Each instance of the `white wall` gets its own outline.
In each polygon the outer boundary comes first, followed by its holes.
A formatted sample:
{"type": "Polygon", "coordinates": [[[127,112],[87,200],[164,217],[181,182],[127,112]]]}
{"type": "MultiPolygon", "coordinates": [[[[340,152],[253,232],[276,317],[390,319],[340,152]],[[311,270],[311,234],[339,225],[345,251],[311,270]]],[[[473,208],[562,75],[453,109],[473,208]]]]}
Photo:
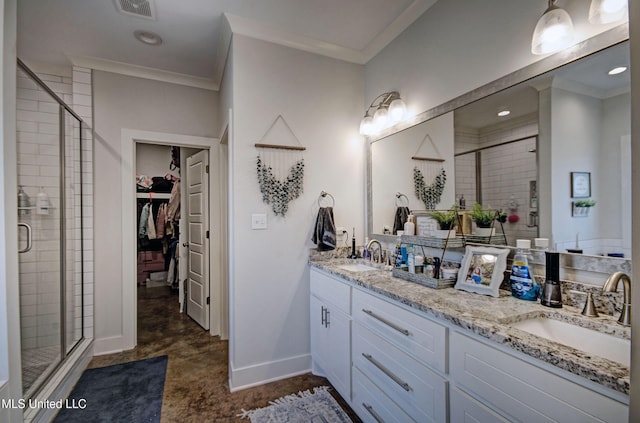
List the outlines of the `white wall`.
{"type": "Polygon", "coordinates": [[[218,132],[216,117],[217,93],[211,91],[93,70],[95,132],[95,192],[94,213],[97,227],[94,234],[95,256],[100,259],[95,261],[95,324],[96,354],[122,349],[122,293],[120,276],[122,272],[121,251],[121,234],[122,220],[120,179],[121,161],[121,128],[214,137],[218,132]]]}
{"type": "Polygon", "coordinates": [[[317,199],[323,189],[335,197],[335,221],[337,226],[355,227],[357,240],[362,243],[364,231],[364,140],[357,134],[363,107],[362,67],[264,42],[234,34],[232,49],[233,65],[233,95],[232,160],[231,164],[233,225],[229,233],[235,258],[231,269],[230,387],[234,389],[310,370],[308,258],[308,249],[315,246],[310,240],[318,208],[317,199]],[[256,177],[256,157],[258,152],[254,144],[260,141],[278,115],[282,116],[305,148],[304,193],[290,204],[286,217],[276,217],[267,204],[263,204],[256,177]],[[267,213],[268,230],[251,230],[251,213],[267,213]]]}
{"type": "MultiPolygon", "coordinates": [[[[640,30],[640,2],[629,1],[630,17],[631,73],[631,132],[632,162],[640,164],[640,30]]],[[[640,274],[640,225],[635,219],[632,223],[632,256],[633,268],[632,273],[636,275],[640,274]]],[[[637,379],[640,374],[640,337],[632,335],[631,360],[631,383],[637,383],[637,379]]],[[[640,390],[633,389],[630,393],[630,409],[629,418],[630,422],[640,421],[640,390]]],[[[632,171],[632,187],[640,186],[640,168],[636,165],[632,171]]],[[[636,188],[633,193],[632,204],[632,210],[640,210],[640,191],[636,188]]],[[[640,327],[640,313],[632,313],[632,327],[640,327]]],[[[640,295],[633,295],[632,300],[632,305],[635,310],[640,309],[640,295]]]]}
{"type": "MultiPolygon", "coordinates": [[[[2,25],[0,40],[2,51],[0,58],[0,73],[1,79],[0,94],[0,134],[2,141],[0,151],[0,225],[4,236],[0,238],[0,399],[6,400],[20,398],[22,392],[20,368],[19,290],[18,285],[18,260],[16,242],[10,240],[17,240],[17,209],[16,162],[17,156],[15,140],[16,126],[16,0],[0,0],[0,21],[2,25]]],[[[20,421],[22,413],[19,409],[0,408],[0,421],[20,421]]]]}

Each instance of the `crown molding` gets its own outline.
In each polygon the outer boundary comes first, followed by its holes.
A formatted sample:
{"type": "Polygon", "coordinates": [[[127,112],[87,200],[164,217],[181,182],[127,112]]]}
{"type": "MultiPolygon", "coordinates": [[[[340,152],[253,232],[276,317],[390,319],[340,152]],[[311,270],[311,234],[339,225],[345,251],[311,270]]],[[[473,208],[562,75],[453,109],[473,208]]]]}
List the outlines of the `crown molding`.
{"type": "Polygon", "coordinates": [[[292,48],[349,62],[359,64],[363,64],[363,54],[357,50],[322,41],[312,38],[282,30],[262,23],[255,20],[226,13],[224,15],[229,24],[232,33],[292,48]]]}
{"type": "Polygon", "coordinates": [[[437,0],[414,0],[391,24],[380,33],[362,50],[353,49],[322,41],[313,38],[279,29],[252,19],[226,13],[224,15],[232,33],[277,44],[296,49],[353,63],[364,65],[375,56],[394,39],[406,29],[428,9],[435,4],[437,0]]]}
{"type": "Polygon", "coordinates": [[[438,1],[436,0],[414,0],[395,20],[372,40],[362,52],[364,60],[363,64],[367,63],[379,53],[392,41],[404,31],[438,1]]]}
{"type": "Polygon", "coordinates": [[[219,83],[212,79],[199,77],[147,67],[88,56],[81,56],[69,55],[68,57],[72,65],[130,76],[165,82],[197,88],[215,91],[219,91],[219,83]]]}

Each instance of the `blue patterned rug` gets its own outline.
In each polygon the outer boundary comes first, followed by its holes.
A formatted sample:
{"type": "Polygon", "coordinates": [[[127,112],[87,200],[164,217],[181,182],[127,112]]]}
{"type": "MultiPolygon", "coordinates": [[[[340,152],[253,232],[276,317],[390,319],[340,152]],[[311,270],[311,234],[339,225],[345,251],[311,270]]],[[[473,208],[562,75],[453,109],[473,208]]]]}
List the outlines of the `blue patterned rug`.
{"type": "Polygon", "coordinates": [[[265,422],[274,423],[299,423],[303,422],[320,423],[351,423],[352,421],[331,395],[328,391],[328,386],[315,387],[312,392],[309,390],[286,396],[270,402],[271,405],[267,407],[248,411],[242,410],[244,412],[238,416],[245,418],[249,418],[252,423],[261,423],[265,422]]]}
{"type": "Polygon", "coordinates": [[[63,407],[55,418],[55,423],[118,422],[154,423],[160,422],[160,418],[167,362],[167,355],[158,357],[99,368],[89,369],[85,371],[72,391],[66,403],[67,407],[63,407]]]}

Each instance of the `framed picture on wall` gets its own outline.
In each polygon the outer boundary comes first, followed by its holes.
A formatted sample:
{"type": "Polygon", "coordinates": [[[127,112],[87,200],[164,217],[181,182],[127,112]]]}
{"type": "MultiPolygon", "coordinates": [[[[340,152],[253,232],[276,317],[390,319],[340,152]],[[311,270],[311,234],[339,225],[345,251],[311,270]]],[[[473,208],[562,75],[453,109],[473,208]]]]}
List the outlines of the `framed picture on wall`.
{"type": "Polygon", "coordinates": [[[591,196],[590,172],[571,172],[571,198],[586,198],[591,196]]]}

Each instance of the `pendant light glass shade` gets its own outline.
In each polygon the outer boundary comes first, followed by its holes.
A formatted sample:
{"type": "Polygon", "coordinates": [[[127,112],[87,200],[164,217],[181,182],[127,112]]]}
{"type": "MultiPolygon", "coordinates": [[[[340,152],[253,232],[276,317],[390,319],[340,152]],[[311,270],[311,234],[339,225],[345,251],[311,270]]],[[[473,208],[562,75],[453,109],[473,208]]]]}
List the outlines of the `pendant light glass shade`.
{"type": "Polygon", "coordinates": [[[360,134],[366,136],[370,136],[374,134],[375,130],[373,119],[373,117],[367,113],[366,114],[365,116],[362,120],[360,126],[360,131],[359,129],[360,134]]]}
{"type": "Polygon", "coordinates": [[[558,51],[570,46],[574,43],[574,33],[572,20],[566,11],[556,6],[554,0],[550,0],[548,8],[538,21],[533,34],[531,50],[533,54],[546,54],[558,51]]]}
{"type": "Polygon", "coordinates": [[[379,107],[376,111],[373,118],[374,123],[374,127],[376,131],[381,131],[388,126],[389,116],[387,107],[379,107]]]}
{"type": "Polygon", "coordinates": [[[603,24],[615,22],[621,20],[626,20],[628,17],[628,0],[592,0],[589,11],[589,22],[593,24],[603,24]]]}
{"type": "Polygon", "coordinates": [[[399,97],[391,102],[388,112],[389,118],[392,123],[397,123],[401,121],[405,118],[406,110],[406,106],[404,102],[399,97]]]}

